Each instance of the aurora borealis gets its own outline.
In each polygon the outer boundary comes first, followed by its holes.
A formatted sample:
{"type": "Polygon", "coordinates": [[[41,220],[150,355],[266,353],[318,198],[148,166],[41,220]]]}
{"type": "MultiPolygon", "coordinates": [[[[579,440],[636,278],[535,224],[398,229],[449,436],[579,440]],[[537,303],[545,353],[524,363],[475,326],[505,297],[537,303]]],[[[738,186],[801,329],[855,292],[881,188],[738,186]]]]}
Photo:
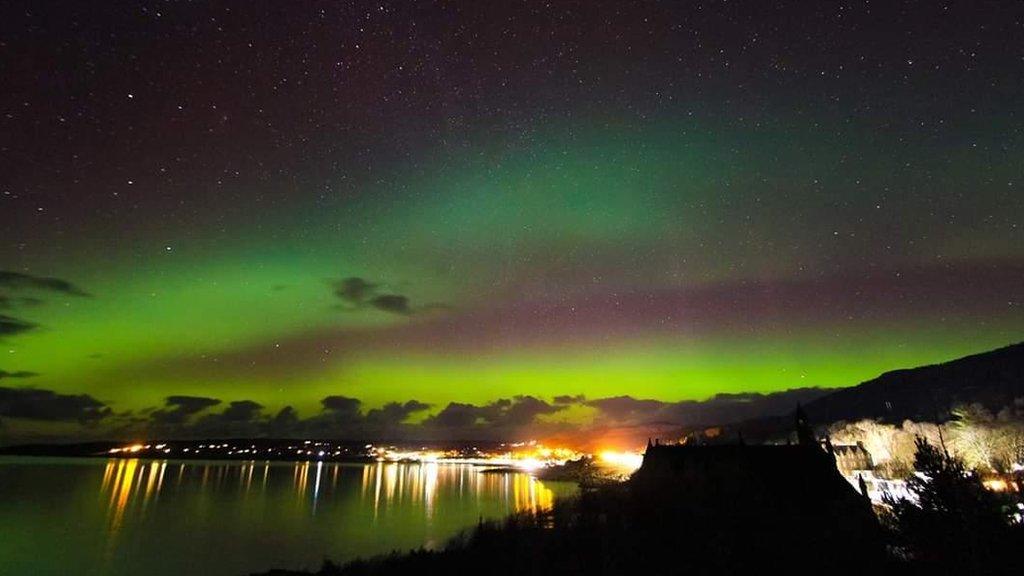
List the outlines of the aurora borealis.
{"type": "Polygon", "coordinates": [[[897,2],[891,5],[798,3],[782,8],[723,2],[575,2],[274,3],[266,2],[157,3],[89,6],[61,1],[2,8],[6,86],[0,98],[0,271],[0,388],[46,390],[74,406],[86,395],[90,411],[0,410],[0,437],[93,437],[140,429],[180,397],[219,399],[181,417],[218,415],[236,401],[238,421],[269,420],[289,406],[302,418],[385,415],[387,403],[417,402],[382,422],[466,426],[579,425],[616,416],[596,400],[624,396],[670,403],[728,394],[853,385],[887,370],[936,362],[1024,340],[1024,171],[1022,17],[1020,6],[897,2]]]}

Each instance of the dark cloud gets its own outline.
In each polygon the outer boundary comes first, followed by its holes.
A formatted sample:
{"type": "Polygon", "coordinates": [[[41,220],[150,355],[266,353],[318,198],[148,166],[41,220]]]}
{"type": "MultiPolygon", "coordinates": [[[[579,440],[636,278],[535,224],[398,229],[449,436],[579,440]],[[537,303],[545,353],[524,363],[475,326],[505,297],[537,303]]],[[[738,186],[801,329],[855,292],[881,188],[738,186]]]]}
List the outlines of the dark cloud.
{"type": "Polygon", "coordinates": [[[291,406],[286,406],[279,411],[275,416],[271,418],[268,424],[268,431],[270,436],[281,437],[289,436],[297,431],[299,420],[298,412],[291,406]]]}
{"type": "Polygon", "coordinates": [[[120,436],[142,434],[152,438],[249,438],[266,437],[269,433],[287,437],[293,431],[290,424],[298,420],[293,410],[289,406],[272,418],[263,412],[264,408],[260,403],[250,400],[238,400],[229,402],[221,412],[212,412],[208,409],[222,404],[221,399],[193,396],[168,396],[163,407],[142,410],[139,414],[124,413],[119,415],[120,428],[113,430],[120,436]]]}
{"type": "Polygon", "coordinates": [[[583,403],[586,399],[584,395],[561,395],[553,397],[553,403],[557,405],[567,405],[578,404],[583,403]]]}
{"type": "MultiPolygon", "coordinates": [[[[0,293],[0,309],[13,309],[20,306],[32,307],[40,304],[44,301],[32,295],[23,295],[13,296],[5,292],[28,290],[51,292],[66,295],[86,297],[91,295],[68,281],[56,278],[34,276],[11,271],[0,270],[0,287],[6,291],[0,293]]],[[[0,337],[17,335],[35,329],[37,324],[7,315],[0,315],[0,337]]]]}
{"type": "Polygon", "coordinates": [[[9,378],[30,378],[38,376],[38,373],[29,371],[17,371],[11,372],[3,370],[0,370],[0,379],[9,378]]]}
{"type": "Polygon", "coordinates": [[[502,426],[523,426],[533,423],[537,416],[551,414],[563,410],[565,406],[555,406],[531,396],[516,396],[512,400],[504,399],[489,406],[488,414],[484,417],[487,423],[502,426]]]}
{"type": "Polygon", "coordinates": [[[221,400],[213,398],[193,396],[177,395],[169,396],[165,399],[166,406],[176,409],[182,410],[191,413],[197,412],[208,407],[220,404],[221,400]]]}
{"type": "Polygon", "coordinates": [[[357,419],[360,415],[360,411],[361,401],[357,399],[343,396],[329,396],[322,399],[321,403],[325,412],[330,412],[334,417],[357,419]]]}
{"type": "Polygon", "coordinates": [[[0,418],[9,418],[59,422],[75,422],[90,424],[109,416],[112,411],[105,404],[86,394],[74,395],[63,394],[50,390],[27,388],[14,388],[0,387],[0,418]]]}
{"type": "Polygon", "coordinates": [[[554,413],[566,409],[566,405],[553,405],[532,396],[516,396],[511,399],[500,399],[485,405],[477,405],[453,402],[436,414],[427,418],[422,424],[426,427],[447,429],[461,433],[510,431],[534,423],[538,416],[554,413]]]}
{"type": "Polygon", "coordinates": [[[153,423],[160,425],[182,425],[192,416],[206,409],[221,403],[219,399],[191,396],[170,396],[165,399],[165,407],[151,412],[150,417],[153,423]]]}
{"type": "Polygon", "coordinates": [[[321,401],[322,409],[320,413],[306,419],[299,419],[296,428],[304,434],[321,437],[349,437],[357,435],[363,424],[364,417],[361,411],[362,402],[358,399],[339,395],[326,396],[321,401]]]}
{"type": "Polygon", "coordinates": [[[268,427],[267,418],[262,412],[263,406],[256,402],[249,400],[231,401],[222,412],[202,415],[192,424],[186,424],[171,432],[176,436],[209,437],[258,437],[265,436],[268,427]]]}
{"type": "Polygon", "coordinates": [[[84,297],[91,295],[70,282],[59,278],[35,276],[11,271],[0,271],[0,286],[14,290],[30,289],[48,291],[68,295],[84,297]]]}
{"type": "Polygon", "coordinates": [[[386,426],[402,424],[414,413],[424,411],[430,408],[430,405],[425,403],[414,400],[410,400],[404,403],[392,402],[387,404],[380,408],[372,409],[368,411],[365,418],[367,422],[373,425],[382,425],[386,426]]]}
{"type": "Polygon", "coordinates": [[[334,282],[334,294],[340,299],[355,308],[361,307],[371,298],[376,294],[377,284],[371,283],[359,277],[350,277],[334,282]]]}
{"type": "Polygon", "coordinates": [[[420,312],[436,311],[447,308],[442,304],[429,304],[417,309],[412,306],[408,297],[400,294],[382,293],[380,289],[381,284],[368,281],[359,277],[349,277],[333,282],[334,295],[341,300],[343,309],[350,310],[358,310],[368,308],[399,315],[409,315],[420,312]]]}
{"type": "Polygon", "coordinates": [[[31,330],[37,327],[36,324],[6,315],[0,315],[0,337],[5,336],[10,336],[20,334],[31,330]]]}
{"type": "Polygon", "coordinates": [[[366,440],[371,439],[407,439],[416,438],[418,426],[405,423],[411,415],[428,409],[431,405],[415,400],[388,403],[379,408],[362,411],[362,403],[359,399],[343,396],[329,396],[321,399],[322,411],[317,415],[287,423],[292,431],[296,431],[307,436],[366,440]]]}
{"type": "Polygon", "coordinates": [[[437,414],[425,419],[424,425],[428,426],[446,428],[467,428],[476,424],[481,417],[480,408],[475,405],[455,402],[451,402],[437,414]]]}
{"type": "Polygon", "coordinates": [[[337,395],[325,397],[321,401],[322,409],[320,413],[304,419],[290,406],[284,408],[274,416],[262,422],[264,431],[271,436],[301,436],[366,440],[386,438],[410,438],[416,435],[411,433],[412,427],[404,423],[412,414],[428,409],[430,405],[414,400],[404,402],[392,402],[366,412],[362,412],[362,403],[359,399],[337,395]]]}
{"type": "Polygon", "coordinates": [[[781,415],[792,411],[797,403],[805,403],[828,394],[833,390],[818,388],[800,388],[767,394],[755,393],[718,394],[705,401],[666,402],[648,399],[637,399],[630,396],[609,397],[582,402],[598,410],[602,418],[611,422],[630,425],[647,424],[671,424],[683,426],[704,426],[736,423],[748,419],[781,415]]]}
{"type": "Polygon", "coordinates": [[[592,400],[585,404],[597,409],[605,416],[616,421],[625,421],[641,419],[649,419],[658,414],[672,404],[660,401],[637,399],[625,396],[610,397],[592,400]]]}
{"type": "Polygon", "coordinates": [[[376,309],[391,313],[407,315],[412,313],[407,297],[399,295],[385,294],[373,298],[370,303],[376,309]]]}
{"type": "Polygon", "coordinates": [[[263,407],[261,404],[248,400],[234,401],[230,403],[227,409],[222,413],[219,416],[226,421],[235,422],[247,422],[256,420],[261,414],[263,407]]]}

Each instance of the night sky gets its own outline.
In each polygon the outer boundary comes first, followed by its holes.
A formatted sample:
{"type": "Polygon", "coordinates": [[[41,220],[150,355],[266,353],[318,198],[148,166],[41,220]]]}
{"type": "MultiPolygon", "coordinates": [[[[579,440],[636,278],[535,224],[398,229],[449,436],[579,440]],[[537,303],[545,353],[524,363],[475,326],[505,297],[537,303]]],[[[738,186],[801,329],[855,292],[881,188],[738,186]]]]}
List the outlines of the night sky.
{"type": "Polygon", "coordinates": [[[1024,340],[1024,6],[1015,2],[571,2],[5,2],[0,14],[0,439],[203,433],[371,435],[383,430],[416,436],[506,435],[580,425],[688,417],[693,400],[744,392],[744,402],[815,394],[805,388],[849,386],[887,370],[945,360],[1024,340]]]}

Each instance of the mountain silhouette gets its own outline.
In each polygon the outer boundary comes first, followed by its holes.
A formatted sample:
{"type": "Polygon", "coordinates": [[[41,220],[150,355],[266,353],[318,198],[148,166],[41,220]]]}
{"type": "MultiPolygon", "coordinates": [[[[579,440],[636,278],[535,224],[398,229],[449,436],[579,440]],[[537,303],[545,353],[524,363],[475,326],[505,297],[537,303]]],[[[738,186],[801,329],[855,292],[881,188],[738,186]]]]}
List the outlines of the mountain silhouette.
{"type": "Polygon", "coordinates": [[[809,416],[818,423],[870,418],[897,424],[907,419],[918,421],[941,421],[948,418],[950,408],[958,404],[978,403],[995,412],[1024,396],[1024,342],[938,364],[887,372],[876,378],[846,389],[842,389],[808,403],[805,408],[809,416]]]}

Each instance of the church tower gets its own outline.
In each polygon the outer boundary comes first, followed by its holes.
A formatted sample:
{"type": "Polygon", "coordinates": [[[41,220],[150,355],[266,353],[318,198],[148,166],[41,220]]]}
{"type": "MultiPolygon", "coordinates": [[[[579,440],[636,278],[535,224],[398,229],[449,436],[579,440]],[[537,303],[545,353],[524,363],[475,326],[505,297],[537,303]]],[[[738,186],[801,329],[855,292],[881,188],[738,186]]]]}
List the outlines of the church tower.
{"type": "Polygon", "coordinates": [[[813,429],[810,425],[807,417],[801,405],[798,402],[795,414],[795,425],[797,436],[798,445],[817,446],[817,441],[816,441],[813,429]]]}

